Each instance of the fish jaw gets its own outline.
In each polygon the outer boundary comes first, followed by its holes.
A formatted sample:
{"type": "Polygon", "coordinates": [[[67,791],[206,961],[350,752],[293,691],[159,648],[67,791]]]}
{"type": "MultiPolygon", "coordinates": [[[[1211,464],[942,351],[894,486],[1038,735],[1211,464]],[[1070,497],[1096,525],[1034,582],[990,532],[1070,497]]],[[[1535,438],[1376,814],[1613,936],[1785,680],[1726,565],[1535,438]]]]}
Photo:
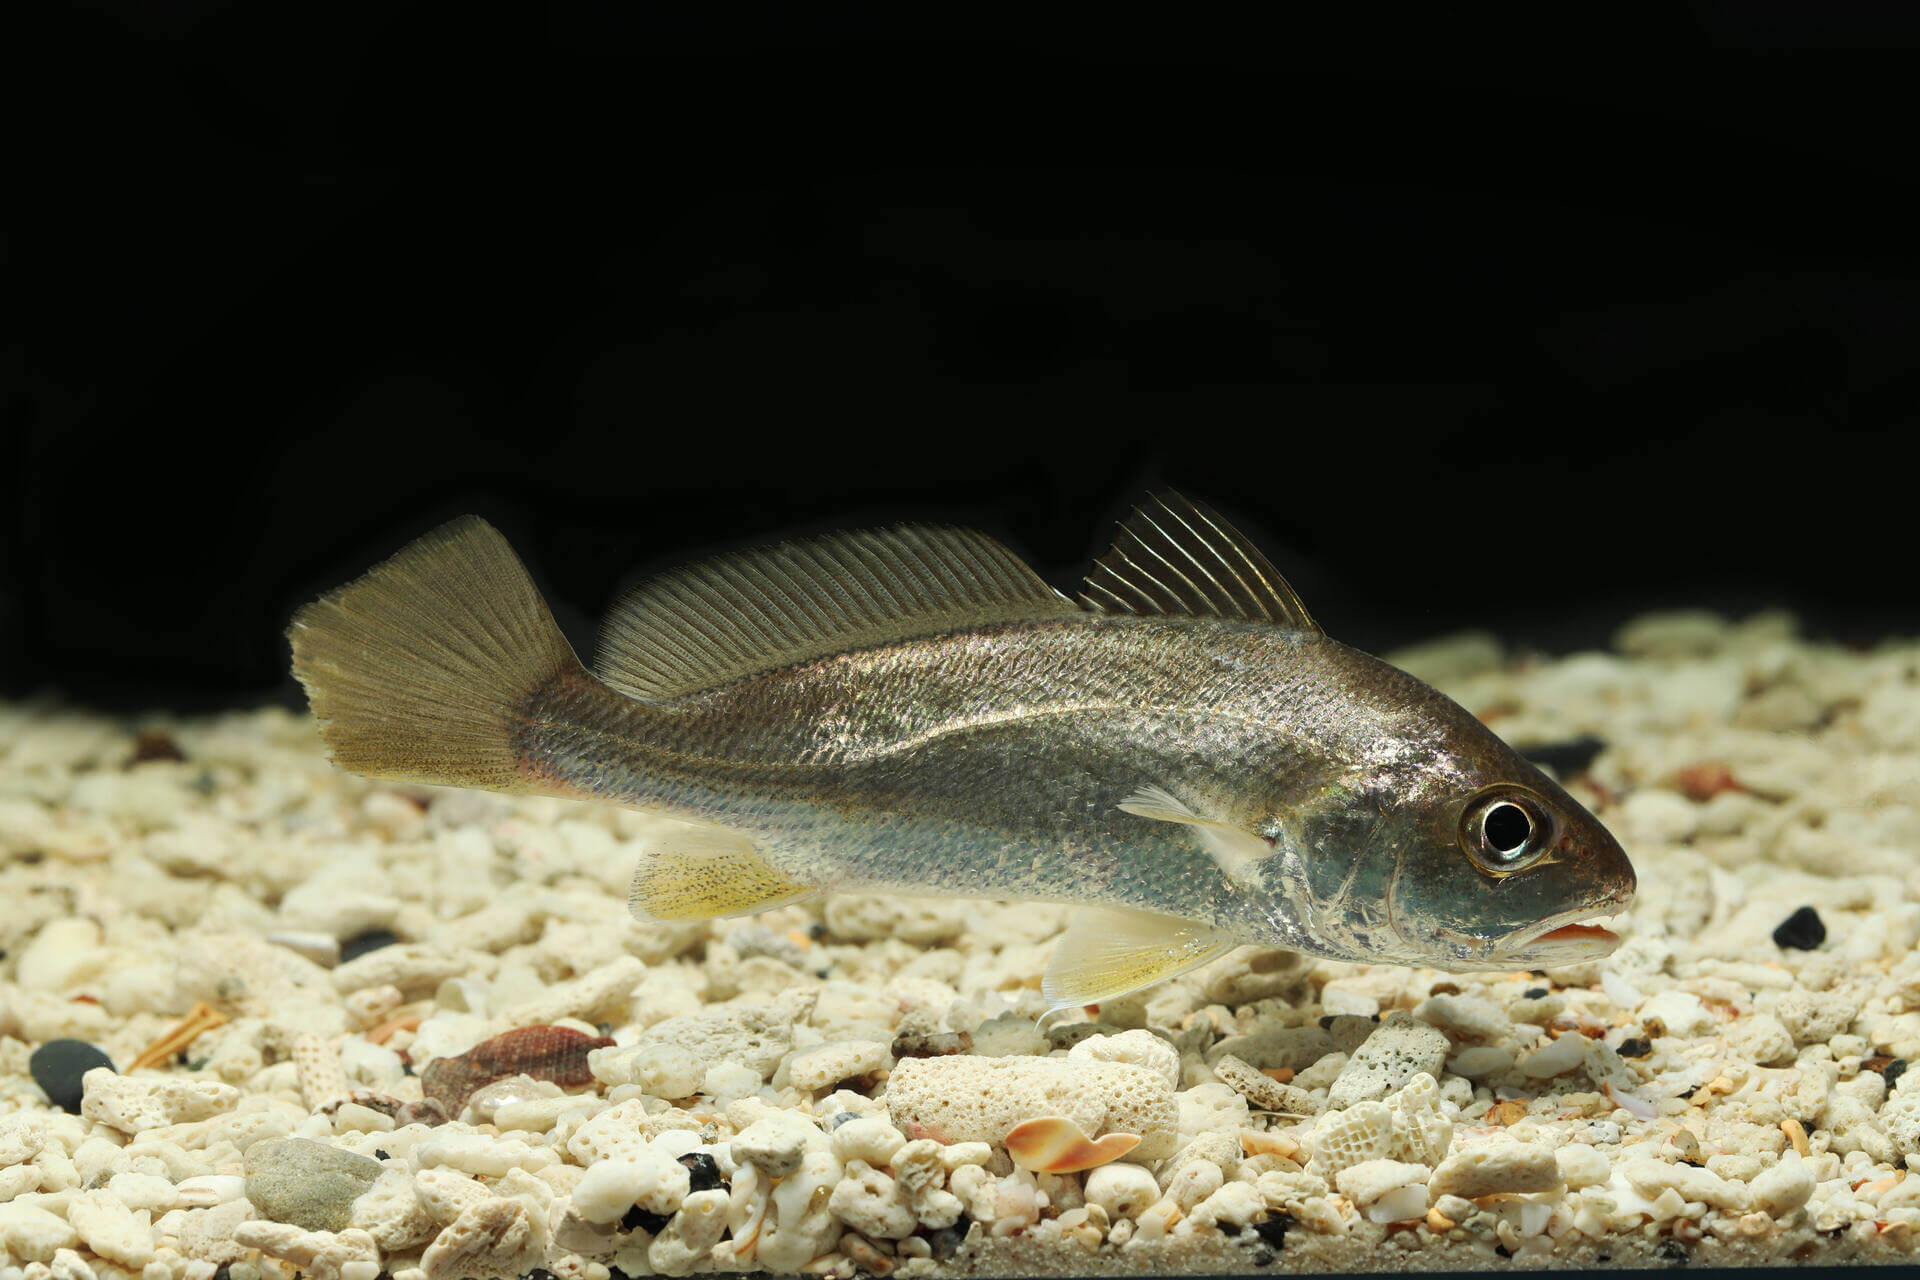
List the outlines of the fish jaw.
{"type": "Polygon", "coordinates": [[[1626,903],[1618,902],[1600,907],[1587,906],[1551,918],[1495,941],[1484,959],[1501,967],[1526,968],[1553,967],[1601,959],[1613,953],[1621,945],[1622,937],[1610,929],[1592,921],[1609,918],[1625,908],[1626,903]]]}

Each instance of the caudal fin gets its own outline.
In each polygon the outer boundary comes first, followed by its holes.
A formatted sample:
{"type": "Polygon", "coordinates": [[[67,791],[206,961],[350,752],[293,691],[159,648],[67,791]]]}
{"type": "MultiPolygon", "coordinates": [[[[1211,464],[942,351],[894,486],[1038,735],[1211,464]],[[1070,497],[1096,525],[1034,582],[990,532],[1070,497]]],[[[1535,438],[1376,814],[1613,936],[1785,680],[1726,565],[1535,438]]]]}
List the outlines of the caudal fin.
{"type": "Polygon", "coordinates": [[[571,670],[586,675],[522,564],[502,535],[480,518],[466,515],[421,537],[365,575],[299,610],[289,629],[295,675],[304,686],[333,760],[346,770],[378,778],[509,791],[546,790],[525,773],[512,737],[531,695],[571,670]]]}

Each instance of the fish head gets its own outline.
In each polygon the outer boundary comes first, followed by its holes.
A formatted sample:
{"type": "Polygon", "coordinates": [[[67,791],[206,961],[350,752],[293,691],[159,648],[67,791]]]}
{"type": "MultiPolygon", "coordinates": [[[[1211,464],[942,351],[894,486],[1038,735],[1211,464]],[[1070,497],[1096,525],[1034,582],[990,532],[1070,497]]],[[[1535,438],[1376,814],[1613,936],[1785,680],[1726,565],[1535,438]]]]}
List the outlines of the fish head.
{"type": "Polygon", "coordinates": [[[1397,962],[1454,971],[1551,967],[1605,957],[1621,939],[1594,921],[1627,909],[1637,888],[1636,874],[1620,844],[1596,817],[1551,779],[1462,711],[1420,735],[1405,735],[1384,755],[1304,806],[1280,854],[1270,861],[1262,883],[1274,918],[1296,921],[1306,935],[1304,949],[1343,960],[1397,962]]]}
{"type": "Polygon", "coordinates": [[[1402,866],[1390,892],[1391,914],[1402,943],[1427,952],[1426,964],[1453,969],[1522,969],[1558,966],[1604,957],[1618,947],[1621,938],[1594,921],[1626,910],[1636,893],[1637,876],[1621,845],[1592,813],[1516,754],[1496,774],[1433,784],[1415,837],[1400,851],[1402,866]]]}

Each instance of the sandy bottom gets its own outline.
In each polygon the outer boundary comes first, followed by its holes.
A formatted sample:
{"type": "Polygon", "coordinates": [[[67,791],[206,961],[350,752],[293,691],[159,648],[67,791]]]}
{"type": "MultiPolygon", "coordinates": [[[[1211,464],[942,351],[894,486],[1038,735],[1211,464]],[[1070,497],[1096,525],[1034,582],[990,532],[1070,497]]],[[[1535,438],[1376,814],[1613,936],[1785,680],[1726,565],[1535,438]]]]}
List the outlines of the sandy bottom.
{"type": "Polygon", "coordinates": [[[1920,1085],[1906,1067],[1920,1046],[1920,643],[1850,651],[1800,641],[1790,618],[1661,615],[1625,627],[1612,650],[1550,660],[1510,656],[1488,637],[1458,637],[1389,657],[1439,685],[1559,775],[1621,837],[1642,877],[1620,952],[1605,962],[1531,973],[1460,974],[1327,963],[1256,949],[1041,1030],[1038,980],[1065,913],[1050,907],[836,895],[746,920],[644,927],[624,907],[635,854],[664,824],[599,806],[372,784],[329,768],[309,720],[280,711],[120,722],[53,707],[0,705],[0,1280],[250,1280],[297,1271],[326,1280],[432,1280],[548,1271],[567,1280],[716,1271],[935,1276],[1911,1261],[1920,1217],[1920,1085]],[[1109,1133],[1090,1172],[1043,1171],[1109,1133]]]}

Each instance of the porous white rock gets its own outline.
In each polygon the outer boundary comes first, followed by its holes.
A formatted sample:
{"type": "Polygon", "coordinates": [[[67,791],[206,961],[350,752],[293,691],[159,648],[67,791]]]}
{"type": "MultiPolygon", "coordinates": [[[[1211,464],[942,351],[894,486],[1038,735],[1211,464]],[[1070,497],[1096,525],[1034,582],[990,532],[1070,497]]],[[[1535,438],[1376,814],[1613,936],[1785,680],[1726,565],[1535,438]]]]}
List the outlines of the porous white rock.
{"type": "MultiPolygon", "coordinates": [[[[686,1098],[698,1092],[709,1067],[703,1060],[678,1047],[658,1042],[649,1042],[626,1047],[614,1046],[592,1050],[588,1055],[589,1068],[595,1078],[608,1087],[636,1085],[652,1096],[669,1099],[686,1098]]],[[[758,1088],[760,1081],[755,1076],[751,1088],[758,1088]]]]}
{"type": "Polygon", "coordinates": [[[1751,1181],[1749,1190],[1757,1207],[1778,1219],[1807,1204],[1815,1191],[1816,1181],[1812,1171],[1796,1151],[1788,1150],[1751,1181]]]}
{"type": "Polygon", "coordinates": [[[1569,1189],[1605,1184],[1611,1176],[1611,1167],[1605,1155],[1588,1144],[1570,1144],[1557,1149],[1554,1154],[1559,1175],[1569,1189]]]}
{"type": "Polygon", "coordinates": [[[658,1130],[661,1118],[649,1112],[644,1098],[628,1098],[586,1118],[566,1136],[565,1149],[575,1162],[586,1165],[609,1159],[633,1159],[648,1148],[650,1140],[658,1130]]]}
{"type": "MultiPolygon", "coordinates": [[[[753,1258],[763,1269],[776,1273],[792,1273],[829,1250],[842,1234],[842,1223],[830,1206],[831,1191],[842,1181],[843,1163],[828,1149],[809,1149],[802,1157],[798,1169],[772,1188],[767,1198],[767,1219],[753,1248],[753,1258]]],[[[762,1176],[757,1168],[748,1165],[742,1172],[756,1179],[762,1176]]],[[[738,1175],[733,1185],[737,1197],[743,1188],[738,1175]]]]}
{"type": "Polygon", "coordinates": [[[972,1029],[973,1054],[980,1057],[1006,1057],[1020,1055],[1045,1055],[1051,1047],[1045,1035],[1041,1033],[1033,1019],[1009,1011],[984,1020],[972,1029]]]}
{"type": "Polygon", "coordinates": [[[1265,1199],[1252,1184],[1237,1181],[1223,1184],[1190,1209],[1188,1219],[1196,1227],[1237,1231],[1245,1228],[1266,1213],[1265,1199]]]}
{"type": "Polygon", "coordinates": [[[242,1095],[237,1088],[220,1082],[155,1076],[122,1076],[104,1066],[89,1070],[83,1078],[82,1115],[129,1135],[165,1126],[203,1120],[233,1109],[242,1095]]]}
{"type": "Polygon", "coordinates": [[[1093,1034],[1073,1045],[1068,1052],[1068,1060],[1075,1062],[1115,1062],[1130,1063],[1150,1070],[1161,1076],[1171,1088],[1178,1088],[1180,1081],[1180,1054],[1171,1043],[1150,1031],[1138,1028],[1111,1034],[1093,1034]]]}
{"type": "Polygon", "coordinates": [[[1389,1014],[1353,1053],[1329,1090],[1329,1107],[1342,1110],[1357,1103],[1384,1098],[1421,1072],[1438,1077],[1450,1048],[1444,1033],[1402,1011],[1389,1014]]]}
{"type": "Polygon", "coordinates": [[[410,1161],[416,1170],[445,1165],[476,1176],[498,1178],[517,1168],[536,1169],[551,1161],[551,1155],[518,1139],[505,1139],[481,1133],[464,1133],[442,1130],[416,1144],[412,1149],[410,1161]]]}
{"type": "Polygon", "coordinates": [[[161,1175],[129,1171],[113,1174],[108,1180],[106,1191],[112,1199],[128,1209],[164,1212],[176,1206],[181,1194],[169,1178],[161,1175]]]}
{"type": "Polygon", "coordinates": [[[1342,1170],[1370,1161],[1390,1159],[1395,1149],[1394,1114],[1383,1101],[1365,1101],[1339,1111],[1329,1111],[1320,1116],[1310,1136],[1311,1158],[1309,1168],[1322,1178],[1333,1178],[1342,1170]]]}
{"type": "Polygon", "coordinates": [[[1785,1026],[1774,1016],[1767,1014],[1754,1014],[1736,1019],[1723,1030],[1730,1048],[1745,1061],[1758,1065],[1775,1066],[1791,1060],[1795,1051],[1794,1039],[1785,1026]]]}
{"type": "Polygon", "coordinates": [[[435,1235],[440,1225],[428,1211],[415,1189],[413,1178],[402,1168],[389,1168],[351,1204],[349,1226],[364,1231],[382,1252],[405,1250],[424,1244],[435,1235]]]}
{"type": "Polygon", "coordinates": [[[685,1276],[709,1261],[728,1225],[729,1192],[715,1188],[688,1195],[673,1217],[647,1247],[647,1260],[655,1272],[670,1276],[685,1276]]]}
{"type": "Polygon", "coordinates": [[[1857,995],[1848,990],[1814,991],[1797,988],[1782,993],[1773,1001],[1772,1012],[1797,1045],[1822,1044],[1847,1030],[1860,1011],[1861,1001],[1857,995]]]}
{"type": "Polygon", "coordinates": [[[441,1230],[421,1255],[420,1266],[427,1280],[466,1280],[478,1276],[518,1276],[530,1269],[544,1251],[527,1206],[515,1199],[495,1198],[470,1205],[441,1230]]]}
{"type": "Polygon", "coordinates": [[[791,1113],[775,1113],[757,1120],[735,1136],[729,1146],[735,1160],[753,1164],[771,1179],[783,1178],[798,1169],[804,1152],[829,1147],[828,1140],[816,1126],[799,1116],[791,1113]]]}
{"type": "Polygon", "coordinates": [[[635,1043],[640,1046],[661,1045],[686,1053],[709,1068],[723,1062],[752,1070],[764,1081],[793,1047],[793,1027],[811,1012],[812,1000],[802,997],[791,1001],[758,1003],[744,1002],[666,1018],[646,1028],[635,1043]]]}
{"type": "Polygon", "coordinates": [[[1165,1195],[1176,1203],[1183,1212],[1187,1212],[1222,1186],[1226,1177],[1221,1166],[1213,1161],[1203,1158],[1187,1159],[1165,1176],[1165,1195]]]}
{"type": "Polygon", "coordinates": [[[79,1234],[66,1218],[33,1204],[17,1201],[0,1205],[0,1249],[28,1262],[50,1263],[57,1250],[73,1248],[79,1241],[79,1234]]]}
{"type": "Polygon", "coordinates": [[[1308,1116],[1316,1114],[1321,1108],[1311,1094],[1290,1084],[1285,1084],[1255,1069],[1229,1053],[1216,1060],[1212,1068],[1219,1082],[1228,1086],[1244,1098],[1250,1108],[1291,1115],[1308,1116]]]}
{"type": "Polygon", "coordinates": [[[830,1148],[835,1156],[843,1162],[859,1160],[873,1167],[885,1167],[891,1163],[895,1154],[906,1144],[907,1138],[884,1117],[863,1117],[838,1125],[829,1136],[830,1148]]]}
{"type": "Polygon", "coordinates": [[[1086,1204],[1099,1206],[1112,1221],[1135,1218],[1161,1196],[1161,1189],[1153,1173],[1140,1165],[1128,1162],[1113,1162],[1095,1168],[1087,1173],[1083,1193],[1086,1204]]]}
{"type": "Polygon", "coordinates": [[[1920,1156],[1920,1087],[1908,1087],[1899,1090],[1886,1100],[1878,1114],[1879,1125],[1891,1143],[1894,1150],[1904,1157],[1920,1156]]]}
{"type": "Polygon", "coordinates": [[[1683,1200],[1703,1202],[1716,1208],[1735,1213],[1745,1213],[1752,1203],[1749,1191],[1745,1185],[1723,1179],[1709,1169],[1681,1163],[1670,1163],[1653,1159],[1632,1159],[1622,1164],[1617,1172],[1639,1194],[1649,1199],[1656,1199],[1669,1188],[1677,1192],[1683,1200]]]}
{"type": "Polygon", "coordinates": [[[1398,1160],[1431,1166],[1438,1164],[1450,1151],[1453,1139],[1453,1125],[1446,1113],[1439,1087],[1433,1076],[1424,1072],[1416,1075],[1386,1101],[1393,1120],[1393,1156],[1398,1160]]]}
{"type": "Polygon", "coordinates": [[[1178,1136],[1184,1143],[1201,1134],[1234,1134],[1249,1124],[1250,1112],[1246,1097],[1225,1083],[1213,1082],[1194,1086],[1176,1095],[1178,1136]]]}
{"type": "Polygon", "coordinates": [[[154,1257],[154,1240],[149,1212],[131,1210],[108,1192],[92,1191],[75,1196],[67,1205],[67,1218],[79,1235],[81,1242],[97,1256],[133,1269],[144,1268],[154,1257]]]}
{"type": "Polygon", "coordinates": [[[824,912],[826,926],[836,936],[853,942],[892,938],[914,944],[928,944],[956,937],[966,925],[966,902],[917,897],[908,898],[865,894],[838,894],[828,897],[824,912]]]}
{"type": "Polygon", "coordinates": [[[234,1229],[234,1243],[292,1263],[316,1280],[373,1280],[379,1273],[380,1253],[367,1234],[350,1228],[339,1232],[315,1231],[268,1220],[252,1220],[239,1223],[234,1229]]]}
{"type": "Polygon", "coordinates": [[[583,1220],[596,1223],[614,1222],[636,1206],[653,1213],[671,1213],[678,1209],[689,1193],[690,1175],[687,1167],[649,1147],[625,1159],[603,1160],[589,1166],[573,1192],[573,1207],[583,1220]]]}
{"type": "Polygon", "coordinates": [[[1498,1141],[1453,1153],[1435,1169],[1428,1188],[1435,1196],[1451,1194],[1470,1199],[1499,1194],[1524,1194],[1551,1191],[1563,1186],[1554,1150],[1546,1146],[1512,1141],[1498,1141]]]}
{"type": "Polygon", "coordinates": [[[1699,998],[1686,992],[1671,990],[1654,995],[1642,1003],[1636,1016],[1651,1034],[1666,1034],[1678,1036],[1691,1036],[1709,1025],[1711,1016],[1699,998]]]}
{"type": "Polygon", "coordinates": [[[1416,1018],[1464,1037],[1488,1039],[1504,1035],[1511,1029],[1512,1021],[1505,1010],[1491,1000],[1481,997],[1452,994],[1442,994],[1429,997],[1416,1006],[1413,1013],[1416,1018]]]}
{"type": "Polygon", "coordinates": [[[841,1181],[831,1191],[829,1208],[842,1223],[870,1239],[899,1239],[912,1234],[918,1224],[908,1194],[891,1176],[857,1159],[846,1163],[841,1181]]]}
{"type": "Polygon", "coordinates": [[[1013,1127],[1026,1120],[1057,1115],[1071,1119],[1092,1138],[1107,1132],[1135,1133],[1142,1139],[1132,1154],[1139,1159],[1159,1159],[1171,1154],[1177,1143],[1178,1117],[1171,1088],[1157,1072],[1128,1063],[1016,1058],[906,1058],[892,1070],[886,1099],[893,1124],[910,1137],[931,1137],[941,1142],[1000,1142],[1013,1127]]]}
{"type": "Polygon", "coordinates": [[[813,1092],[831,1088],[841,1081],[880,1070],[888,1064],[890,1057],[888,1044],[867,1040],[834,1041],[797,1051],[787,1063],[787,1078],[793,1088],[813,1092]]]}

